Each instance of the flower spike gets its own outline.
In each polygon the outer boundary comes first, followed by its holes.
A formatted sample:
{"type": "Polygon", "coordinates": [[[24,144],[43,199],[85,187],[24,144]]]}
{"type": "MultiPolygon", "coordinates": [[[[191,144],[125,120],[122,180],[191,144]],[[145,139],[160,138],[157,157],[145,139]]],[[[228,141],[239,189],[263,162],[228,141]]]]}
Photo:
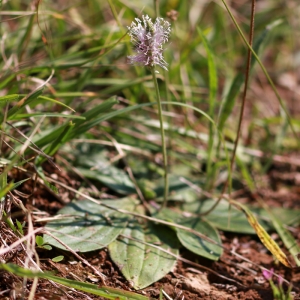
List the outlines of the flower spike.
{"type": "Polygon", "coordinates": [[[171,30],[170,23],[162,18],[156,18],[155,23],[152,22],[151,18],[147,15],[143,15],[141,20],[137,18],[132,23],[128,28],[129,32],[128,33],[131,38],[131,42],[133,43],[136,54],[128,57],[130,64],[144,65],[154,67],[152,66],[158,65],[166,70],[168,65],[163,56],[163,45],[168,41],[170,34],[171,30]]]}

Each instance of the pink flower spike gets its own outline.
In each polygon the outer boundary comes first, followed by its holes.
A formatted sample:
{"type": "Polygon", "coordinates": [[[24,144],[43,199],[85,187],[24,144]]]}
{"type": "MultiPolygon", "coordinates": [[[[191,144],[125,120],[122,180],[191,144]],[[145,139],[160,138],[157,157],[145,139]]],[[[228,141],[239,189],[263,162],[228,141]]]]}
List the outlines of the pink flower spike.
{"type": "Polygon", "coordinates": [[[133,43],[136,54],[128,57],[130,64],[149,66],[153,67],[154,65],[158,65],[166,70],[168,65],[163,56],[163,45],[168,41],[171,30],[170,23],[162,18],[156,18],[154,24],[151,19],[148,15],[143,15],[141,20],[137,18],[132,23],[128,28],[128,34],[131,38],[131,42],[133,43]]]}
{"type": "Polygon", "coordinates": [[[269,270],[263,270],[262,273],[265,279],[270,281],[272,278],[274,273],[274,269],[272,268],[269,270]]]}

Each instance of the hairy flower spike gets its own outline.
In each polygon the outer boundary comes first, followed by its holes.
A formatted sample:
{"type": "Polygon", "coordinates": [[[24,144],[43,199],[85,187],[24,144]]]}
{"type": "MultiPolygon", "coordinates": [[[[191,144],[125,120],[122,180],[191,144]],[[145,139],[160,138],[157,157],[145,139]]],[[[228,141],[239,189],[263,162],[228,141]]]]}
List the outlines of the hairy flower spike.
{"type": "Polygon", "coordinates": [[[162,18],[157,18],[154,24],[151,19],[148,15],[144,16],[143,14],[142,20],[135,18],[135,23],[134,20],[129,28],[128,26],[129,32],[128,33],[134,46],[135,52],[136,50],[136,55],[128,56],[129,62],[132,64],[136,64],[140,65],[151,66],[158,65],[166,70],[168,65],[163,56],[163,46],[168,40],[171,32],[170,23],[162,18]]]}

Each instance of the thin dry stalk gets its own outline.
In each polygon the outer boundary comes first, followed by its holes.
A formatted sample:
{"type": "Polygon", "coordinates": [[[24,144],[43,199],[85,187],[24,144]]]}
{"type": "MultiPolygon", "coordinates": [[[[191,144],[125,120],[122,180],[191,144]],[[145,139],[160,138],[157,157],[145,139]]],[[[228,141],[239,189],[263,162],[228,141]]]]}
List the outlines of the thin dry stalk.
{"type": "MultiPolygon", "coordinates": [[[[245,73],[246,73],[243,93],[241,106],[239,118],[238,127],[236,137],[234,144],[234,147],[231,158],[229,174],[232,174],[234,164],[239,140],[242,127],[242,123],[244,114],[246,99],[248,87],[250,73],[251,65],[252,52],[250,48],[248,48],[247,60],[245,73]]],[[[249,44],[252,48],[253,41],[254,31],[255,9],[256,5],[256,0],[252,0],[251,16],[250,25],[249,40],[249,44]]],[[[203,216],[207,215],[215,209],[222,199],[224,194],[226,191],[230,182],[232,176],[228,176],[226,180],[221,193],[218,199],[214,205],[207,211],[201,214],[203,216]]],[[[231,192],[231,188],[229,188],[229,196],[231,192]]]]}

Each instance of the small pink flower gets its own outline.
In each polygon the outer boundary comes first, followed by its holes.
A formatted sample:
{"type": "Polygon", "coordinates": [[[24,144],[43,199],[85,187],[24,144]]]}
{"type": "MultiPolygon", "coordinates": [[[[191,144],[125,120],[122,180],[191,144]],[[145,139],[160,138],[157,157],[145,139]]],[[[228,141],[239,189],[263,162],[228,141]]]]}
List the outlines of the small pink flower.
{"type": "Polygon", "coordinates": [[[278,284],[281,286],[283,283],[283,279],[284,281],[283,277],[279,276],[278,275],[277,281],[278,279],[278,284]]]}
{"type": "Polygon", "coordinates": [[[148,15],[144,16],[143,14],[142,20],[135,18],[136,23],[134,20],[129,28],[128,26],[129,32],[128,33],[131,38],[131,42],[133,43],[136,54],[132,56],[128,56],[129,62],[132,64],[151,66],[158,65],[166,70],[168,65],[164,59],[163,54],[163,45],[168,41],[171,30],[170,23],[162,18],[157,18],[154,24],[151,19],[148,15]]]}
{"type": "Polygon", "coordinates": [[[274,272],[274,269],[272,268],[269,270],[263,270],[262,273],[265,279],[267,280],[271,280],[273,276],[274,272]]]}

